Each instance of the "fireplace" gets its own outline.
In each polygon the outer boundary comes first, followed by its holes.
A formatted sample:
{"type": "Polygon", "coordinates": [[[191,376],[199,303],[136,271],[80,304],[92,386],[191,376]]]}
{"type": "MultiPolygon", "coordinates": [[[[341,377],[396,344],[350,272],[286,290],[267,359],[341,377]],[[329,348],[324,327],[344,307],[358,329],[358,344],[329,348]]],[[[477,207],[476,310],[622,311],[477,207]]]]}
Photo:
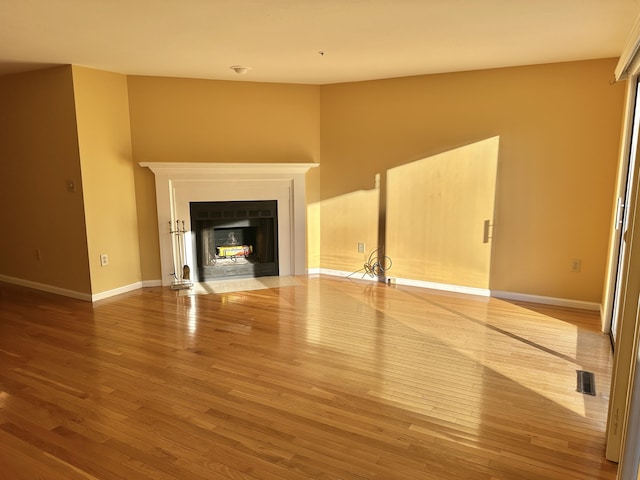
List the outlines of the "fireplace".
{"type": "Polygon", "coordinates": [[[197,254],[190,214],[190,204],[196,202],[215,202],[273,200],[277,201],[277,225],[273,225],[277,233],[277,254],[278,276],[304,275],[306,271],[306,220],[305,175],[308,169],[320,166],[314,163],[200,163],[166,162],[142,162],[140,166],[147,167],[154,173],[157,205],[157,218],[161,267],[161,285],[171,286],[177,267],[174,261],[176,241],[167,228],[167,224],[175,226],[177,221],[184,232],[184,263],[191,268],[191,281],[201,281],[196,266],[197,254]]]}
{"type": "Polygon", "coordinates": [[[193,232],[192,238],[196,254],[195,263],[200,281],[214,280],[223,277],[254,277],[278,275],[277,200],[264,200],[262,201],[190,202],[190,219],[193,232]]]}

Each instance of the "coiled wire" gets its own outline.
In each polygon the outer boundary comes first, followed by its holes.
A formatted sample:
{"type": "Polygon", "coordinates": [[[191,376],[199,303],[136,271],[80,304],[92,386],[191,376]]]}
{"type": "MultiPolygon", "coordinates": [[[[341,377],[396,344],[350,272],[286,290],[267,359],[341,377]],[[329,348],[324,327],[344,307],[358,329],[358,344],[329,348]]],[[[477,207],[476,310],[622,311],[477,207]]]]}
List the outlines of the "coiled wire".
{"type": "Polygon", "coordinates": [[[362,277],[368,276],[372,278],[379,277],[377,278],[384,277],[386,272],[392,267],[392,261],[390,257],[383,254],[379,248],[372,251],[367,261],[363,266],[364,267],[352,273],[347,277],[363,272],[362,277]]]}

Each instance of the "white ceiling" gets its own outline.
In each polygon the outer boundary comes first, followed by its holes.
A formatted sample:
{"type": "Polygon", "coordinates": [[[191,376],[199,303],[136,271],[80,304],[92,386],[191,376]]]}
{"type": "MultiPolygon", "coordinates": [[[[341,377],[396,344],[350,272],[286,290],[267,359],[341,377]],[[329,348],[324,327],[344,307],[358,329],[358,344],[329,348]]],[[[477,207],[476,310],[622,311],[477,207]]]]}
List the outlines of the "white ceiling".
{"type": "Polygon", "coordinates": [[[640,8],[640,0],[0,0],[0,75],[60,64],[73,64],[126,74],[254,81],[323,84],[425,74],[620,56],[640,8]],[[239,75],[230,69],[233,64],[251,67],[245,75],[239,75]]]}

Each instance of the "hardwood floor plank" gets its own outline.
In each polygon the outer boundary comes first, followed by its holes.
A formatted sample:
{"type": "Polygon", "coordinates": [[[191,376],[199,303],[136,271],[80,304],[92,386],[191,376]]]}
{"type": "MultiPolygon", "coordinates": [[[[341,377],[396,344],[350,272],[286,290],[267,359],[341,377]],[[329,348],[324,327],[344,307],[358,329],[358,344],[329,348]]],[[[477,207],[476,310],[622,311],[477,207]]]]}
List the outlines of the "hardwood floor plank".
{"type": "Polygon", "coordinates": [[[604,459],[607,397],[613,361],[608,338],[600,333],[597,313],[337,278],[302,276],[296,286],[214,295],[181,296],[166,288],[146,288],[90,304],[0,282],[0,479],[165,480],[302,480],[307,479],[348,480],[517,480],[614,480],[617,466],[604,459]],[[585,396],[575,391],[577,368],[595,372],[597,396],[585,396]]]}

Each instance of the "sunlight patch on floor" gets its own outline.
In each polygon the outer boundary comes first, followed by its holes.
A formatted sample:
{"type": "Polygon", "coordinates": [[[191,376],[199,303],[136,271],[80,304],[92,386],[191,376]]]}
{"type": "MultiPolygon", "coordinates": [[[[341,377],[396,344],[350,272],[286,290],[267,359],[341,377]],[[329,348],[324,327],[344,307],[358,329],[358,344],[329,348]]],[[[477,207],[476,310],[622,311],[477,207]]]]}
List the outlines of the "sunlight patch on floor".
{"type": "Polygon", "coordinates": [[[300,285],[300,283],[294,276],[270,276],[268,277],[245,278],[233,279],[225,279],[206,282],[201,282],[195,283],[191,289],[179,290],[179,296],[184,296],[206,294],[221,294],[242,291],[247,291],[300,285]]]}

